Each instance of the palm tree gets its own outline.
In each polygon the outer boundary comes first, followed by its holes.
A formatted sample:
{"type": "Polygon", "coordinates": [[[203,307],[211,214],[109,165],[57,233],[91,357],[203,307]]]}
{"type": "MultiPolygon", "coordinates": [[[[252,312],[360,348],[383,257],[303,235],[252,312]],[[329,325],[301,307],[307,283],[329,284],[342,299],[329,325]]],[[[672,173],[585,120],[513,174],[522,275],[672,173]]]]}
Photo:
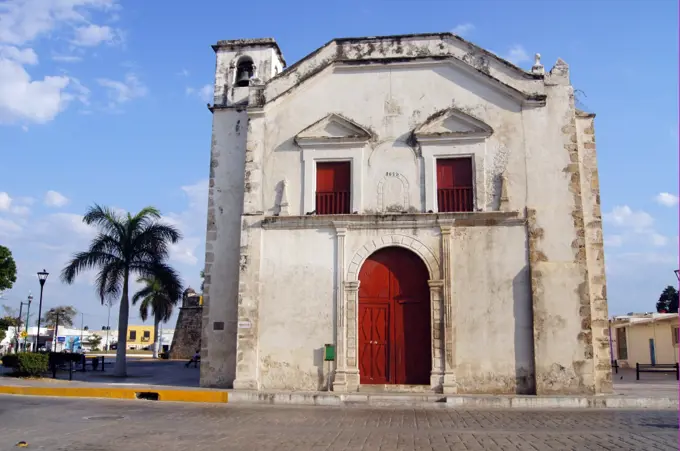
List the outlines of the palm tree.
{"type": "Polygon", "coordinates": [[[181,295],[181,285],[178,274],[166,263],[169,251],[169,245],[179,241],[181,234],[175,227],[160,222],[161,216],[159,211],[152,207],[145,207],[135,215],[117,213],[109,208],[96,205],[88,209],[83,219],[84,224],[96,226],[100,231],[92,241],[88,250],[74,255],[72,261],[62,270],[61,277],[62,281],[69,284],[73,283],[77,275],[86,270],[99,269],[95,284],[102,304],[107,300],[120,296],[118,331],[118,342],[114,374],[120,377],[126,377],[126,344],[129,313],[129,293],[130,277],[134,275],[157,279],[173,297],[181,295]]]}
{"type": "Polygon", "coordinates": [[[171,318],[173,311],[173,307],[179,302],[179,293],[175,292],[168,292],[163,286],[157,278],[141,277],[136,281],[146,285],[132,297],[132,303],[135,304],[141,300],[140,309],[140,317],[145,322],[147,318],[150,310],[154,318],[154,331],[153,358],[158,358],[159,338],[158,332],[160,322],[166,322],[171,318]]]}

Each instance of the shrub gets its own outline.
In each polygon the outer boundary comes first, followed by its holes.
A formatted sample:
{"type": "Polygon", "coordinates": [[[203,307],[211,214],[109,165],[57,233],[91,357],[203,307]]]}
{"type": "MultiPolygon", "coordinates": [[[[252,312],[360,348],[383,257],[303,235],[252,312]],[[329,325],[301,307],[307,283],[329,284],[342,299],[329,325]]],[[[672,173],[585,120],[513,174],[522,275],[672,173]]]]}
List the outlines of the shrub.
{"type": "Polygon", "coordinates": [[[3,357],[3,365],[13,368],[18,376],[40,376],[48,370],[48,366],[49,356],[44,353],[38,353],[25,352],[3,357]],[[12,357],[9,359],[5,359],[5,357],[12,357]]]}
{"type": "Polygon", "coordinates": [[[30,376],[40,376],[48,370],[48,365],[49,355],[42,353],[18,353],[19,361],[18,372],[23,375],[30,376]]]}

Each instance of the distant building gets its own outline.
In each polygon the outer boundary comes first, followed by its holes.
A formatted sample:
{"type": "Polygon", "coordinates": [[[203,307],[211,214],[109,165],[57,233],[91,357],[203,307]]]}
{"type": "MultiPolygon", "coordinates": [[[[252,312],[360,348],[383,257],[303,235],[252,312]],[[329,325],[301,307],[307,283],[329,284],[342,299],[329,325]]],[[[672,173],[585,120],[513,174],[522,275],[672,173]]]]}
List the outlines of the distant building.
{"type": "Polygon", "coordinates": [[[670,364],[678,362],[679,322],[677,313],[646,313],[616,316],[610,320],[610,328],[613,359],[617,360],[620,366],[634,368],[636,363],[645,364],[670,364]]]}

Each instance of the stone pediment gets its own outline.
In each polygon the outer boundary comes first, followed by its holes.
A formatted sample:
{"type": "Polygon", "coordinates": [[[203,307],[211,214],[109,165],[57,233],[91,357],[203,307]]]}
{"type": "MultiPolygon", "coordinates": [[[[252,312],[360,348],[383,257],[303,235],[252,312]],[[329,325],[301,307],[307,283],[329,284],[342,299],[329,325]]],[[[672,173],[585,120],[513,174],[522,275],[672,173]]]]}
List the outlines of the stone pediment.
{"type": "Polygon", "coordinates": [[[446,141],[458,139],[482,139],[486,138],[492,134],[493,130],[489,125],[474,117],[455,108],[448,108],[439,111],[432,115],[422,124],[415,129],[413,133],[418,141],[446,141]]]}
{"type": "Polygon", "coordinates": [[[373,133],[368,129],[345,117],[336,113],[332,113],[312,124],[298,133],[295,137],[296,143],[301,146],[348,145],[366,142],[374,137],[373,133]]]}

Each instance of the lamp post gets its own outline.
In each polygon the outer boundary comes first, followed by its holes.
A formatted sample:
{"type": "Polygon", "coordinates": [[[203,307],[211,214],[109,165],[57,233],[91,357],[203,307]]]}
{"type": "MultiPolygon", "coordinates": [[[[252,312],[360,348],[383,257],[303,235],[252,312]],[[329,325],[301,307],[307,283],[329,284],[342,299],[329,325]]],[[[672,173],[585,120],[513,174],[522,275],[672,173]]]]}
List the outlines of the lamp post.
{"type": "Polygon", "coordinates": [[[27,302],[20,302],[20,308],[19,315],[15,332],[16,338],[16,348],[15,352],[19,353],[19,337],[21,328],[20,323],[22,316],[23,305],[27,305],[26,328],[26,335],[28,331],[28,324],[30,312],[30,307],[33,297],[29,294],[27,302]]]}
{"type": "Polygon", "coordinates": [[[49,274],[44,268],[42,271],[37,273],[40,284],[39,312],[37,325],[37,329],[35,347],[36,353],[39,348],[39,342],[41,315],[43,295],[43,291],[44,285],[49,274]]]}
{"type": "Polygon", "coordinates": [[[33,295],[29,293],[28,300],[28,304],[26,316],[25,330],[26,332],[25,344],[24,349],[26,350],[27,345],[28,341],[27,337],[28,337],[29,324],[30,312],[30,307],[33,300],[33,295]]]}
{"type": "Polygon", "coordinates": [[[25,304],[24,302],[20,302],[20,309],[15,329],[15,354],[19,352],[19,344],[20,326],[20,322],[22,317],[22,313],[23,305],[25,304]]]}
{"type": "Polygon", "coordinates": [[[676,269],[675,271],[674,269],[674,272],[679,282],[680,280],[680,269],[676,269]]]}

